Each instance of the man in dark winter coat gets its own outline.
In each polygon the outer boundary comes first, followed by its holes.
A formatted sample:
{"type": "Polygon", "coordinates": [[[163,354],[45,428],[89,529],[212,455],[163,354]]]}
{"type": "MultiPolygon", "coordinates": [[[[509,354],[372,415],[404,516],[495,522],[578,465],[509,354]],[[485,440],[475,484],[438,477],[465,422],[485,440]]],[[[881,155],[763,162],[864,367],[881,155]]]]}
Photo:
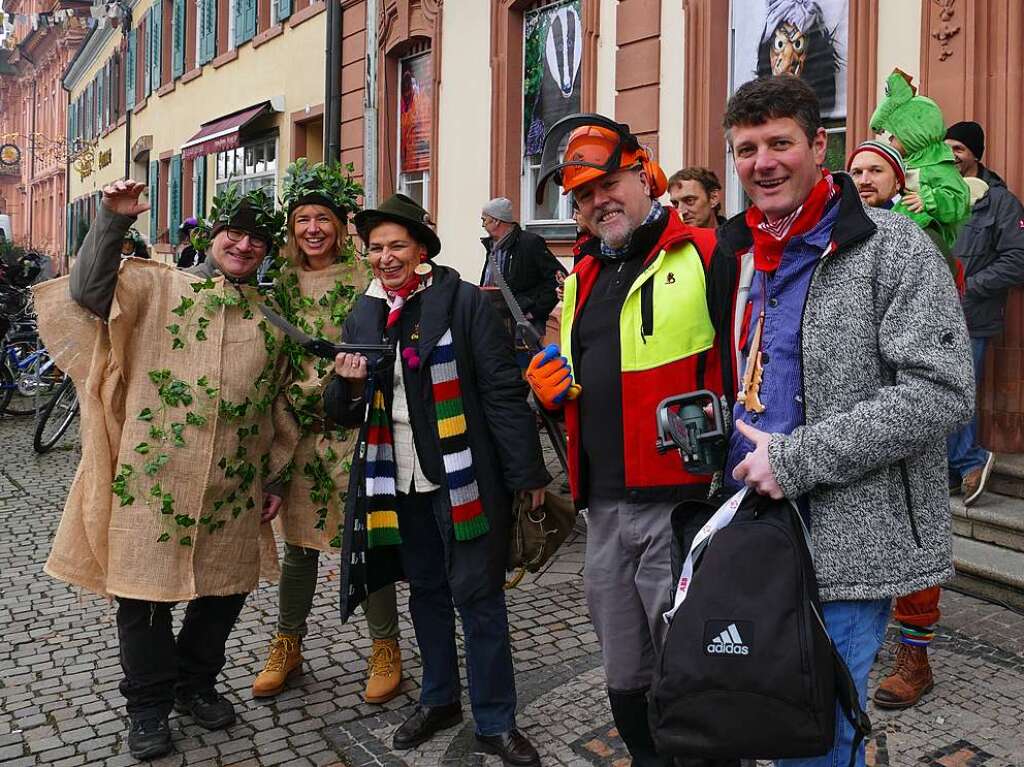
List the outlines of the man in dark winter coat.
{"type": "Polygon", "coordinates": [[[543,238],[536,234],[522,229],[515,219],[511,201],[506,198],[497,198],[484,205],[480,222],[489,235],[481,240],[487,252],[487,257],[481,274],[480,285],[486,287],[497,286],[493,274],[494,263],[498,264],[509,287],[527,318],[532,322],[539,333],[544,334],[548,317],[558,300],[556,293],[559,272],[563,275],[567,272],[549,250],[543,238]]]}
{"type": "Polygon", "coordinates": [[[503,585],[510,540],[513,494],[527,492],[535,509],[541,505],[550,476],[544,466],[535,419],[526,401],[527,389],[514,362],[509,338],[489,301],[476,286],[461,280],[456,271],[431,263],[442,247],[422,207],[401,194],[355,216],[355,226],[366,244],[374,278],[347,318],[341,335],[347,343],[396,345],[396,363],[368,373],[368,360],[359,354],[339,354],[334,364],[337,376],[325,390],[325,410],[337,423],[349,427],[362,425],[348,498],[343,562],[364,556],[373,562],[397,548],[410,591],[409,607],[424,667],[419,706],[394,734],[395,749],[411,749],[463,720],[455,629],[456,608],[462,619],[470,700],[480,747],[519,767],[539,765],[538,753],[515,726],[516,692],[503,585]],[[367,539],[364,551],[356,552],[350,543],[354,518],[367,539]]]}
{"type": "MultiPolygon", "coordinates": [[[[962,229],[952,252],[963,264],[966,284],[963,305],[972,347],[976,378],[979,384],[988,340],[1002,333],[1008,288],[1024,283],[1024,209],[1016,196],[1010,192],[1001,178],[981,163],[985,147],[983,128],[977,122],[959,122],[948,128],[945,142],[951,147],[961,174],[967,179],[979,179],[987,185],[987,191],[973,206],[970,218],[962,229]]],[[[983,492],[994,462],[994,456],[976,443],[976,418],[949,439],[949,467],[960,474],[965,505],[972,505],[983,492]]]]}

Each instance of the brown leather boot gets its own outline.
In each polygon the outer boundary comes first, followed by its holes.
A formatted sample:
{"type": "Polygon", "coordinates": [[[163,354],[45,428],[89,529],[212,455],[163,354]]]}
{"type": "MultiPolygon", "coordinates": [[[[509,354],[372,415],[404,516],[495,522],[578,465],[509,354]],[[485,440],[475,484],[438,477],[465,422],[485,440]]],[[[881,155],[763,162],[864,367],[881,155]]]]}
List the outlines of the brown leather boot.
{"type": "Polygon", "coordinates": [[[927,693],[933,689],[934,681],[927,654],[927,647],[912,646],[901,642],[897,645],[895,663],[892,674],[883,680],[875,692],[873,698],[877,706],[888,709],[903,709],[914,705],[927,693]]]}
{"type": "Polygon", "coordinates": [[[303,659],[301,653],[301,636],[278,633],[270,643],[270,653],[264,669],[256,678],[252,686],[252,693],[254,697],[270,697],[278,694],[284,689],[287,677],[294,671],[300,668],[303,659]]]}
{"type": "Polygon", "coordinates": [[[401,681],[401,655],[397,638],[373,640],[373,648],[369,663],[369,674],[364,699],[367,703],[382,704],[392,699],[398,694],[401,681]]]}

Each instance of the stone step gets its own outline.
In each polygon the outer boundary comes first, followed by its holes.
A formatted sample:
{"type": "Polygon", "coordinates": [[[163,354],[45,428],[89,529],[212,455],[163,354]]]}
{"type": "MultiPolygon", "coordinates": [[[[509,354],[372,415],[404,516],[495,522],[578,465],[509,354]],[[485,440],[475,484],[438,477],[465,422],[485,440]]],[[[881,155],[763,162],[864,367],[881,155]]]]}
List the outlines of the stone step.
{"type": "Polygon", "coordinates": [[[991,492],[1018,498],[1024,498],[1024,454],[996,454],[996,461],[987,488],[991,492]]]}
{"type": "Polygon", "coordinates": [[[992,544],[1019,552],[1024,552],[1024,500],[997,494],[986,491],[971,508],[964,508],[961,498],[957,497],[951,499],[954,533],[966,539],[992,544]]]}
{"type": "Polygon", "coordinates": [[[1024,552],[967,538],[957,534],[953,540],[953,552],[957,575],[952,585],[955,589],[985,599],[1004,603],[1018,610],[1024,610],[1024,552]]]}

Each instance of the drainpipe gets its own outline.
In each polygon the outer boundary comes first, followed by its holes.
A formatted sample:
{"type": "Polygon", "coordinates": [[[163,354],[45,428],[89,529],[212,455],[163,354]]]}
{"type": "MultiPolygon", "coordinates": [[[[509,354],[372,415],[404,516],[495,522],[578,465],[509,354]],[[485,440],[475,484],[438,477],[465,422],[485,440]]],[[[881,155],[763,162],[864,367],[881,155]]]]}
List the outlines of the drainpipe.
{"type": "MultiPolygon", "coordinates": [[[[122,59],[125,63],[125,71],[124,82],[118,83],[122,91],[121,98],[123,102],[125,86],[129,77],[134,77],[135,73],[129,73],[127,67],[130,42],[129,38],[133,22],[131,5],[124,0],[118,3],[121,11],[121,29],[123,37],[124,47],[122,59]]],[[[131,152],[131,140],[132,110],[125,105],[125,133],[124,156],[124,174],[125,180],[130,180],[132,163],[131,152]]]]}
{"type": "MultiPolygon", "coordinates": [[[[67,213],[72,207],[70,196],[71,186],[70,181],[72,165],[70,151],[71,147],[70,142],[66,154],[65,191],[65,204],[64,219],[66,231],[65,236],[65,250],[63,262],[62,274],[68,274],[70,270],[70,261],[71,253],[74,243],[74,234],[71,217],[67,213]]],[[[65,131],[67,131],[67,122],[70,115],[71,93],[61,78],[61,84],[66,93],[66,103],[65,131]]]]}
{"type": "Polygon", "coordinates": [[[31,158],[29,164],[28,195],[28,248],[30,252],[33,248],[34,186],[36,151],[36,136],[37,86],[38,74],[35,61],[27,55],[24,51],[19,49],[20,56],[26,60],[32,67],[33,71],[32,94],[32,107],[30,149],[31,158]]]}
{"type": "Polygon", "coordinates": [[[340,124],[341,120],[340,105],[340,80],[342,61],[342,13],[339,0],[327,0],[325,97],[324,102],[324,161],[328,162],[340,160],[340,124]]]}
{"type": "Polygon", "coordinates": [[[366,4],[366,64],[364,96],[364,207],[371,208],[376,207],[378,194],[377,164],[378,156],[377,152],[378,118],[377,95],[377,84],[378,60],[377,56],[378,38],[376,3],[369,0],[366,4]]]}

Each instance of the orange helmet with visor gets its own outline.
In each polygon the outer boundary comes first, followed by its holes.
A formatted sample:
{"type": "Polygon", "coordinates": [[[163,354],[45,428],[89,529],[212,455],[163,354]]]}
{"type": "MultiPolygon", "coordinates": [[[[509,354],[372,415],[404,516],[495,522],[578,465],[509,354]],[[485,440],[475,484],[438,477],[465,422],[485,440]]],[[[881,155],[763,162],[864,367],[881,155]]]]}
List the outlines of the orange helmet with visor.
{"type": "Polygon", "coordinates": [[[593,180],[622,169],[640,167],[647,173],[652,198],[660,197],[667,190],[667,180],[664,172],[625,124],[615,122],[601,115],[591,113],[570,115],[555,123],[546,133],[536,193],[537,204],[542,204],[547,183],[551,179],[562,188],[562,193],[566,194],[593,180]]]}

